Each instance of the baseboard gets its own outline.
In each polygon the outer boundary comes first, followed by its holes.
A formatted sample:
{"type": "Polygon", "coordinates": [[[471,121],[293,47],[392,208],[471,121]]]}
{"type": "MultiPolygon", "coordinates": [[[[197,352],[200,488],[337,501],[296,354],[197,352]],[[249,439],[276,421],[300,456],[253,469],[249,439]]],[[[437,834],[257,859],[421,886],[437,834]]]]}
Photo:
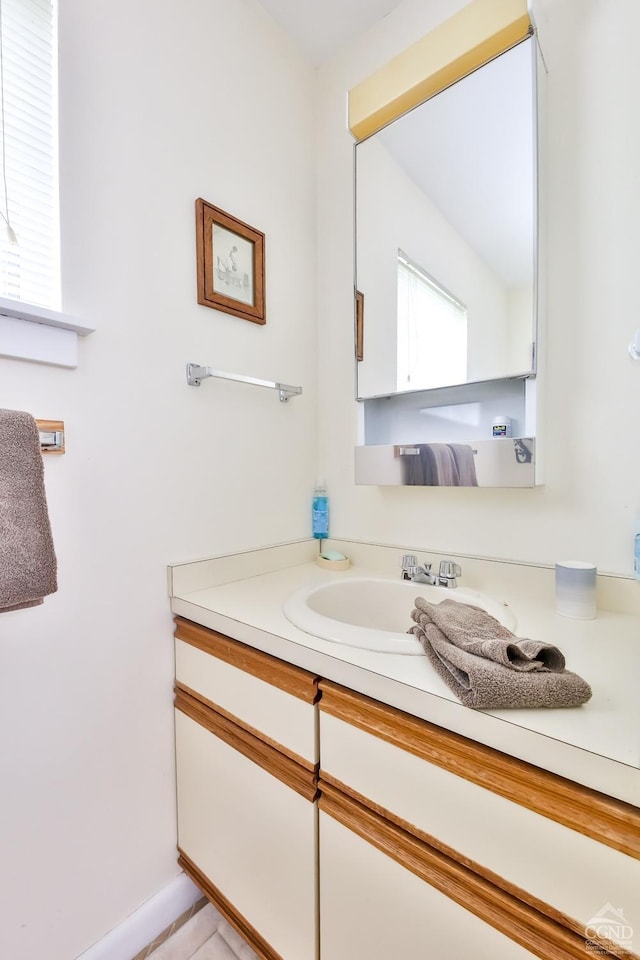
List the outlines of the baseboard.
{"type": "Polygon", "coordinates": [[[75,960],[129,960],[150,943],[176,919],[193,905],[202,895],[199,889],[183,872],[169,884],[144,903],[108,934],[79,956],[75,960]]]}

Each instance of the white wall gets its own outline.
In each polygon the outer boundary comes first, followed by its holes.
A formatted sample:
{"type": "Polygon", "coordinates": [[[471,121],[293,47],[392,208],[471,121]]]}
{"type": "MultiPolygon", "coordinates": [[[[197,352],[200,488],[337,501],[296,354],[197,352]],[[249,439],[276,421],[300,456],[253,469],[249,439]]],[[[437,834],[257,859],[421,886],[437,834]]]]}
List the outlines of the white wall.
{"type": "Polygon", "coordinates": [[[358,395],[371,397],[398,390],[398,324],[391,321],[398,314],[398,249],[463,303],[467,307],[468,364],[466,380],[479,380],[506,375],[509,371],[507,345],[511,320],[508,308],[508,291],[489,266],[462,237],[432,201],[411,179],[381,141],[372,138],[358,147],[358,193],[356,230],[358,235],[357,287],[364,295],[366,342],[363,361],[358,364],[358,395]]]}
{"type": "Polygon", "coordinates": [[[637,226],[640,219],[640,123],[633,93],[640,84],[640,67],[635,38],[640,27],[640,6],[633,0],[560,0],[551,6],[545,53],[549,65],[544,207],[547,260],[547,344],[546,415],[541,428],[546,454],[546,484],[534,490],[403,489],[353,486],[353,447],[357,440],[358,411],[353,401],[352,317],[350,255],[352,247],[352,141],[344,126],[346,91],[462,5],[455,0],[407,1],[322,70],[320,79],[319,278],[320,379],[325,380],[331,370],[333,390],[322,398],[319,455],[333,501],[334,528],[344,537],[453,552],[548,563],[567,556],[595,562],[601,570],[631,575],[635,513],[640,507],[640,445],[637,441],[640,365],[630,360],[626,348],[639,321],[634,308],[637,297],[637,226]]]}
{"type": "Polygon", "coordinates": [[[308,536],[310,492],[315,478],[315,210],[312,99],[313,73],[254,0],[182,0],[180,4],[147,0],[60,0],[60,21],[63,307],[99,330],[81,344],[80,368],[72,371],[0,359],[0,406],[29,410],[37,417],[65,419],[68,453],[45,460],[47,493],[59,566],[59,591],[39,608],[0,616],[0,701],[2,745],[0,957],[15,960],[71,960],[176,876],[172,702],[173,644],[165,571],[167,563],[308,536]],[[200,196],[266,232],[267,324],[263,327],[199,306],[196,301],[194,200],[200,196]],[[275,392],[209,379],[198,389],[185,385],[186,361],[304,386],[303,396],[281,404],[275,392]]]}

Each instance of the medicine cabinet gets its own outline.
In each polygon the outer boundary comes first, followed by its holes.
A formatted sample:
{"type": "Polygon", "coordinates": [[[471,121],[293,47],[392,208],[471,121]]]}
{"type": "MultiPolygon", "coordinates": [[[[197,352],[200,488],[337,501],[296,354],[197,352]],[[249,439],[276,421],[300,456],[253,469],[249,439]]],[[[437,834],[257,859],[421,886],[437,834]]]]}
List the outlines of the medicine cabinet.
{"type": "MultiPolygon", "coordinates": [[[[350,93],[350,125],[355,138],[355,258],[357,399],[362,402],[361,435],[365,447],[389,447],[388,452],[356,451],[356,483],[421,483],[422,472],[406,466],[421,454],[397,448],[467,443],[476,466],[469,483],[441,480],[436,485],[532,486],[541,479],[536,471],[536,426],[538,347],[537,47],[525,0],[496,4],[491,0],[476,0],[350,93]],[[499,414],[512,420],[512,436],[492,445],[491,422],[499,414]],[[413,61],[418,63],[415,83],[407,82],[413,61]],[[450,50],[450,62],[438,65],[443,48],[450,50]],[[393,91],[396,76],[407,89],[393,91]]],[[[448,456],[444,450],[427,451],[427,458],[448,456]]]]}

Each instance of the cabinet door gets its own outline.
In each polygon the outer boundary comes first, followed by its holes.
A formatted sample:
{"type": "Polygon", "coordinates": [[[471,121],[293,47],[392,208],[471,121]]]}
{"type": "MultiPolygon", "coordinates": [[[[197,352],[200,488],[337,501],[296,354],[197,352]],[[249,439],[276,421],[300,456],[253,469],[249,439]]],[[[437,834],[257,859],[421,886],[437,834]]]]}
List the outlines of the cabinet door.
{"type": "Polygon", "coordinates": [[[606,827],[622,825],[619,836],[637,844],[638,815],[630,806],[600,797],[600,807],[611,810],[611,819],[596,821],[596,807],[590,808],[590,792],[543,773],[547,788],[534,793],[534,780],[529,788],[527,768],[515,769],[512,761],[486,750],[486,771],[497,778],[505,770],[513,773],[517,794],[529,789],[529,808],[493,791],[491,782],[485,787],[443,767],[449,758],[464,774],[469,768],[463,748],[447,756],[445,743],[434,763],[423,757],[430,752],[425,724],[425,751],[420,751],[418,721],[415,732],[407,725],[397,725],[400,735],[395,743],[340,719],[322,712],[321,717],[322,776],[366,799],[367,803],[408,824],[414,829],[499,877],[504,885],[516,887],[529,903],[537,902],[551,917],[563,914],[563,922],[580,934],[609,902],[624,913],[625,923],[640,930],[640,860],[608,845],[606,827]],[[602,842],[551,818],[564,812],[592,814],[594,831],[600,822],[602,842]],[[553,792],[559,782],[567,798],[553,792]],[[402,740],[406,728],[413,737],[402,740]]]}
{"type": "Polygon", "coordinates": [[[279,956],[286,960],[317,960],[316,901],[316,857],[317,811],[316,804],[190,717],[176,710],[178,818],[179,848],[232,907],[233,911],[257,931],[273,951],[264,956],[279,956]]]}
{"type": "Polygon", "coordinates": [[[178,687],[200,699],[295,760],[313,769],[318,760],[317,711],[318,680],[316,676],[206,628],[179,618],[176,622],[176,679],[178,687]]]}
{"type": "Polygon", "coordinates": [[[466,958],[477,960],[531,960],[534,955],[484,922],[327,814],[320,811],[320,873],[321,955],[324,960],[389,960],[393,958],[428,958],[432,960],[455,960],[466,958]]]}

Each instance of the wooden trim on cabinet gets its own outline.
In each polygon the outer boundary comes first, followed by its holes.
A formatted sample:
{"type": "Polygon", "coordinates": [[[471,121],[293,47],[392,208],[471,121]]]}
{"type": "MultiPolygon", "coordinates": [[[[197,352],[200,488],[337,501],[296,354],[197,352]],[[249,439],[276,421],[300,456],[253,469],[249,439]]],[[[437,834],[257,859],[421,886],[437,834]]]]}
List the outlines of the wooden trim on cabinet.
{"type": "MultiPolygon", "coordinates": [[[[374,813],[381,818],[406,833],[413,836],[427,846],[483,878],[489,883],[546,916],[551,920],[583,937],[585,923],[581,923],[498,874],[446,844],[358,792],[321,769],[319,783],[320,794],[334,790],[374,813]]],[[[607,947],[612,956],[623,958],[631,957],[628,951],[618,945],[612,944],[607,947]]]]}
{"type": "Polygon", "coordinates": [[[628,803],[612,798],[457,734],[378,702],[328,681],[321,680],[320,710],[490,791],[636,859],[640,859],[640,809],[628,803]]]}
{"type": "Polygon", "coordinates": [[[175,708],[181,712],[286,785],[308,801],[313,802],[317,799],[317,769],[310,771],[283,754],[281,752],[193,697],[176,686],[175,708]]]}
{"type": "Polygon", "coordinates": [[[268,745],[278,752],[283,754],[297,764],[315,774],[318,774],[319,764],[301,756],[260,730],[246,723],[235,715],[221,707],[216,703],[209,700],[201,694],[177,680],[174,687],[175,693],[179,691],[199,702],[236,726],[241,728],[252,736],[268,745]]]}
{"type": "Polygon", "coordinates": [[[175,617],[175,637],[199,649],[308,703],[315,704],[319,697],[318,685],[319,677],[311,673],[208,628],[179,617],[175,617]]]}
{"type": "Polygon", "coordinates": [[[178,864],[193,881],[207,898],[254,951],[260,960],[283,960],[282,956],[273,949],[261,935],[182,850],[178,847],[178,864]]]}
{"type": "MultiPolygon", "coordinates": [[[[426,843],[321,779],[319,809],[424,881],[514,941],[544,960],[583,960],[588,956],[590,943],[584,935],[568,928],[472,870],[467,866],[426,843]]],[[[611,958],[615,956],[598,943],[597,951],[600,956],[611,958]]],[[[616,956],[631,957],[636,956],[621,950],[616,956]]]]}

